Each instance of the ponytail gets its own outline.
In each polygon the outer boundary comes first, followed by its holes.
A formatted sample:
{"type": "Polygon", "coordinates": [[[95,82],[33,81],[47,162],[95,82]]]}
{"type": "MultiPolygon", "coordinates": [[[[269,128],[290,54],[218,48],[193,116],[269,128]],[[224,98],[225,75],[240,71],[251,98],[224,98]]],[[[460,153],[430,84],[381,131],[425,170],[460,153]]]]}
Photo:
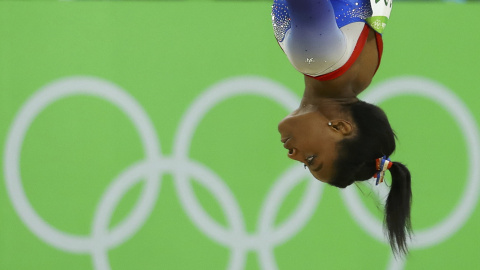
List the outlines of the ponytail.
{"type": "Polygon", "coordinates": [[[387,236],[391,247],[394,253],[404,255],[408,252],[407,243],[407,237],[409,237],[412,231],[410,216],[412,195],[411,186],[411,176],[407,167],[403,164],[395,161],[389,170],[392,176],[392,180],[391,189],[387,198],[385,208],[385,224],[387,231],[387,236]]]}
{"type": "MultiPolygon", "coordinates": [[[[377,159],[383,155],[387,159],[395,150],[395,135],[383,110],[377,106],[362,101],[358,102],[344,105],[344,110],[350,114],[356,127],[356,135],[351,138],[346,138],[338,143],[338,157],[335,163],[335,174],[328,183],[339,188],[344,188],[357,181],[370,180],[375,173],[379,184],[389,164],[382,163],[378,164],[377,159]]],[[[412,195],[411,186],[411,174],[404,164],[394,161],[389,170],[392,176],[392,183],[385,207],[385,217],[384,222],[389,243],[395,255],[404,255],[408,253],[407,241],[412,231],[410,217],[412,195]]]]}

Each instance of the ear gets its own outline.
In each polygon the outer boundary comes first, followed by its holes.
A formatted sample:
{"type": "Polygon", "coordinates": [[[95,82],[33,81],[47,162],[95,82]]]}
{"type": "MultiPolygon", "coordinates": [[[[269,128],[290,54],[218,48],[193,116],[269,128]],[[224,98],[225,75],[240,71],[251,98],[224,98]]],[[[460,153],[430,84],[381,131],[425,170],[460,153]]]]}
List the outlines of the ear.
{"type": "Polygon", "coordinates": [[[349,122],[345,120],[333,120],[329,122],[331,122],[331,126],[330,127],[336,132],[338,132],[345,136],[351,135],[353,132],[353,125],[349,122]]]}

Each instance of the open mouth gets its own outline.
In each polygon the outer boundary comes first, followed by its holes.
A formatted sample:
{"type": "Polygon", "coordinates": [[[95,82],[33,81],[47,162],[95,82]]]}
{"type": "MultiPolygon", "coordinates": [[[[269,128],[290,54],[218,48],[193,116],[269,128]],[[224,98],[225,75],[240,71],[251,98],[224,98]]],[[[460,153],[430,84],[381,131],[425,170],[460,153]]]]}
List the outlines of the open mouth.
{"type": "Polygon", "coordinates": [[[289,154],[293,154],[293,149],[288,147],[287,144],[287,143],[290,139],[290,137],[286,138],[282,138],[281,141],[283,144],[284,148],[289,150],[288,154],[289,152],[289,154]]]}
{"type": "Polygon", "coordinates": [[[287,141],[288,142],[290,138],[286,139],[283,143],[283,145],[285,149],[289,149],[287,145],[287,141]]]}

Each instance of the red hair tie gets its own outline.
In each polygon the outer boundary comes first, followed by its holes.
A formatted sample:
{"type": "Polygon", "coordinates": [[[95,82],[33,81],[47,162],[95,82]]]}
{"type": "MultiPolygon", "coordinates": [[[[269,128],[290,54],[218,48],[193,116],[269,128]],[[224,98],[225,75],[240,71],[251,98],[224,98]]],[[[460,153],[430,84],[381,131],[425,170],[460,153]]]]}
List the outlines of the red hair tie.
{"type": "Polygon", "coordinates": [[[375,173],[373,177],[376,178],[376,185],[383,182],[385,173],[388,169],[390,169],[393,164],[394,163],[390,161],[390,159],[385,156],[382,157],[377,159],[376,160],[376,168],[377,172],[375,173]]]}

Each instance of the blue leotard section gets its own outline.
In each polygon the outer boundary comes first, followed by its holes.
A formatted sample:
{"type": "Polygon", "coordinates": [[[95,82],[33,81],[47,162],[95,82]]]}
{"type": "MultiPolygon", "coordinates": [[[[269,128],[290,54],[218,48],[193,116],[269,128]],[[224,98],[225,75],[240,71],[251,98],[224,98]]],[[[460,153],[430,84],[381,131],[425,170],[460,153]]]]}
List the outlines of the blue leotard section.
{"type": "Polygon", "coordinates": [[[372,9],[370,4],[370,0],[333,0],[331,2],[334,9],[337,24],[339,28],[352,23],[357,22],[365,22],[365,19],[372,15],[372,9]]]}
{"type": "MultiPolygon", "coordinates": [[[[331,0],[330,2],[332,7],[333,7],[336,23],[339,28],[355,22],[365,22],[365,19],[372,16],[372,10],[370,0],[331,0]]],[[[274,0],[272,12],[272,16],[274,23],[274,28],[275,36],[279,42],[283,41],[286,31],[290,29],[291,17],[289,11],[287,0],[274,0]]],[[[326,10],[317,9],[317,16],[321,17],[326,10]]]]}

